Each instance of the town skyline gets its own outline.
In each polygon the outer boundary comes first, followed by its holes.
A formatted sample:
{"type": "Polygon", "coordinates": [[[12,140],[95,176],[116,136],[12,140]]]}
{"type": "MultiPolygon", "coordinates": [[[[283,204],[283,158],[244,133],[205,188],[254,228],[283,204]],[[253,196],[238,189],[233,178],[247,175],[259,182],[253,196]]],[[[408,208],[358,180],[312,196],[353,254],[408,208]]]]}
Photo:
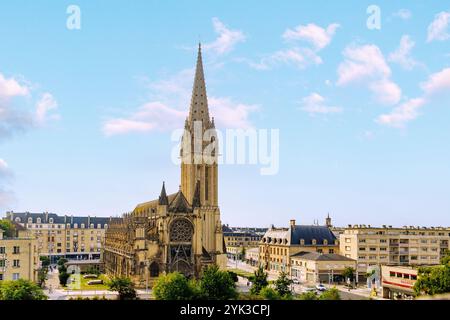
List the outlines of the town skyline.
{"type": "Polygon", "coordinates": [[[174,129],[182,128],[189,105],[198,40],[202,42],[209,103],[219,129],[278,129],[280,134],[280,171],[269,176],[260,175],[260,165],[219,165],[219,201],[223,224],[254,227],[285,226],[291,218],[303,224],[323,223],[329,212],[335,226],[353,224],[407,226],[449,226],[450,200],[446,194],[450,187],[449,150],[445,147],[450,135],[445,122],[450,112],[445,106],[450,84],[449,8],[443,4],[392,4],[380,1],[381,29],[370,30],[367,26],[369,2],[326,5],[336,15],[324,17],[321,4],[288,3],[271,11],[274,16],[286,15],[286,19],[274,19],[266,26],[261,19],[245,19],[266,12],[264,6],[251,14],[247,9],[256,3],[220,5],[214,9],[195,2],[192,16],[176,20],[180,13],[163,4],[138,3],[123,10],[110,6],[79,1],[82,28],[70,31],[66,25],[68,4],[51,6],[45,1],[38,4],[0,4],[0,30],[10,30],[4,37],[5,48],[0,54],[0,109],[5,116],[0,121],[0,209],[4,212],[51,212],[63,215],[119,216],[134,209],[134,205],[159,195],[161,185],[164,180],[169,193],[176,192],[179,184],[179,166],[170,161],[175,142],[170,139],[174,129]],[[171,37],[154,31],[156,27],[167,30],[171,37]],[[43,19],[26,19],[37,15],[43,19]]]}

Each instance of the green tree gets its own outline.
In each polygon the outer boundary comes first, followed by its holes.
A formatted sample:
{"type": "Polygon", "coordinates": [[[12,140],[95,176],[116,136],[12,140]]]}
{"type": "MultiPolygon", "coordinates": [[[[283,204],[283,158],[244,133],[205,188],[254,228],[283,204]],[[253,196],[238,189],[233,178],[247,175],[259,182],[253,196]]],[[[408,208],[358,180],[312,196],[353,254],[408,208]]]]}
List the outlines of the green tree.
{"type": "Polygon", "coordinates": [[[34,282],[22,279],[17,280],[0,282],[0,300],[46,300],[47,296],[43,292],[42,288],[37,285],[34,282]]]}
{"type": "Polygon", "coordinates": [[[64,258],[60,258],[57,262],[58,267],[59,266],[61,266],[65,265],[66,262],[67,264],[68,260],[64,258]]]}
{"type": "Polygon", "coordinates": [[[335,288],[332,288],[325,291],[319,296],[319,300],[341,300],[340,297],[339,291],[335,288]]]}
{"type": "Polygon", "coordinates": [[[118,298],[120,300],[136,300],[137,298],[137,294],[133,283],[129,278],[125,277],[116,277],[107,282],[107,285],[111,291],[117,291],[119,295],[118,298]]]}
{"type": "Polygon", "coordinates": [[[197,299],[200,293],[197,284],[195,280],[190,281],[182,274],[178,272],[175,272],[164,275],[160,275],[153,288],[153,294],[157,300],[190,300],[197,299]]]}
{"type": "Polygon", "coordinates": [[[343,271],[343,273],[342,274],[345,280],[350,279],[350,281],[353,281],[355,270],[354,268],[350,267],[346,267],[343,271]]]}
{"type": "Polygon", "coordinates": [[[238,282],[239,281],[237,273],[232,271],[227,271],[233,280],[234,282],[238,282]]]}
{"type": "Polygon", "coordinates": [[[282,297],[288,296],[292,294],[291,292],[291,288],[290,287],[293,281],[289,278],[286,272],[280,272],[279,276],[275,282],[274,281],[275,288],[279,295],[282,297]]]}
{"type": "Polygon", "coordinates": [[[221,271],[218,266],[212,265],[207,267],[204,271],[201,279],[199,285],[200,293],[203,298],[209,300],[224,300],[235,299],[237,296],[236,285],[229,273],[225,271],[221,271]]]}
{"type": "Polygon", "coordinates": [[[301,300],[318,300],[318,298],[315,292],[311,291],[307,292],[306,292],[299,295],[298,299],[301,300]]]}
{"type": "Polygon", "coordinates": [[[441,258],[440,262],[442,265],[449,266],[450,268],[450,251],[447,249],[445,252],[443,257],[441,258]]]}
{"type": "Polygon", "coordinates": [[[41,256],[40,258],[41,264],[43,268],[48,267],[50,265],[50,261],[49,257],[45,256],[41,256]]]}
{"type": "Polygon", "coordinates": [[[281,298],[280,294],[275,289],[268,286],[266,286],[260,290],[260,295],[263,299],[268,300],[280,300],[281,298]]]}
{"type": "Polygon", "coordinates": [[[256,270],[255,270],[254,274],[251,278],[252,284],[250,291],[251,294],[258,295],[260,292],[262,288],[267,287],[268,283],[267,279],[268,275],[261,266],[256,270]]]}
{"type": "Polygon", "coordinates": [[[46,267],[42,267],[38,272],[38,283],[41,287],[42,286],[47,278],[48,268],[46,267]]]}
{"type": "Polygon", "coordinates": [[[414,289],[415,293],[419,295],[421,294],[432,295],[446,293],[450,292],[450,267],[447,263],[446,265],[435,266],[431,267],[423,267],[419,268],[418,273],[418,279],[414,285],[414,289]]]}
{"type": "Polygon", "coordinates": [[[245,261],[246,248],[243,246],[242,247],[240,255],[241,261],[245,261]]]}
{"type": "Polygon", "coordinates": [[[4,232],[4,236],[7,237],[13,237],[15,233],[15,229],[14,225],[11,221],[6,219],[2,219],[1,221],[0,219],[0,230],[1,228],[4,232]]]}
{"type": "Polygon", "coordinates": [[[58,276],[60,285],[65,286],[67,285],[67,280],[69,279],[70,275],[66,272],[60,272],[58,276]]]}

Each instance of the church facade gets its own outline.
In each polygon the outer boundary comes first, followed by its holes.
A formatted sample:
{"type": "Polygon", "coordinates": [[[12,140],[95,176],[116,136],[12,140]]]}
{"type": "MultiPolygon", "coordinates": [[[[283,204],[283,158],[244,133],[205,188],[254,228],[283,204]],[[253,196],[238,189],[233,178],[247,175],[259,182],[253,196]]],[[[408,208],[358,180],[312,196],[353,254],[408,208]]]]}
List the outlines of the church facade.
{"type": "Polygon", "coordinates": [[[180,151],[181,165],[181,184],[177,193],[167,194],[164,181],[159,197],[154,200],[136,205],[135,209],[119,218],[113,218],[105,235],[103,258],[106,273],[113,276],[121,275],[131,278],[138,287],[150,284],[162,273],[178,271],[189,277],[198,277],[207,265],[216,264],[223,268],[226,266],[226,253],[218,203],[218,191],[217,138],[215,130],[214,117],[210,119],[203,68],[201,49],[199,45],[197,62],[189,114],[185,122],[180,151]]]}

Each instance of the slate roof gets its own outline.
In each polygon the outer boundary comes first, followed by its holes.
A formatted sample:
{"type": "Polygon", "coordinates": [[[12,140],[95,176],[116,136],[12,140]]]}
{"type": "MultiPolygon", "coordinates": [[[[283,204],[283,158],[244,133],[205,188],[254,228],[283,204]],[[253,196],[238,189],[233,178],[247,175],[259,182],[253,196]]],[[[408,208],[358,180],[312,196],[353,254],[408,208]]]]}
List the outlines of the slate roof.
{"type": "Polygon", "coordinates": [[[336,237],[333,233],[329,228],[325,226],[307,225],[296,225],[291,228],[291,244],[300,244],[300,240],[303,238],[305,245],[312,245],[312,240],[314,239],[316,240],[316,244],[320,245],[324,245],[324,240],[327,240],[328,244],[332,244],[336,241],[336,237]]]}
{"type": "Polygon", "coordinates": [[[18,217],[19,223],[27,224],[30,217],[31,219],[31,223],[37,223],[38,218],[40,217],[41,223],[46,224],[50,223],[50,219],[53,219],[53,224],[70,224],[72,228],[76,223],[79,226],[84,223],[87,228],[90,224],[94,224],[95,229],[99,223],[103,229],[104,225],[109,223],[111,217],[101,217],[79,216],[61,216],[54,213],[44,213],[16,212],[12,212],[7,214],[7,218],[14,222],[18,217]]]}

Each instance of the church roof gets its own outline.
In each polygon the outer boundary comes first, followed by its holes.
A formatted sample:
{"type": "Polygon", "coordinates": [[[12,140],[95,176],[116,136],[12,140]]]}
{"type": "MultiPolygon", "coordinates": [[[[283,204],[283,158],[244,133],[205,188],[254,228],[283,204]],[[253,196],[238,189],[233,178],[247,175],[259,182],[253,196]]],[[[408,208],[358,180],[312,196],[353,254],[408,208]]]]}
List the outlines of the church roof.
{"type": "Polygon", "coordinates": [[[176,213],[192,212],[192,208],[187,200],[181,190],[179,190],[172,201],[170,203],[169,208],[169,212],[176,213]]]}

